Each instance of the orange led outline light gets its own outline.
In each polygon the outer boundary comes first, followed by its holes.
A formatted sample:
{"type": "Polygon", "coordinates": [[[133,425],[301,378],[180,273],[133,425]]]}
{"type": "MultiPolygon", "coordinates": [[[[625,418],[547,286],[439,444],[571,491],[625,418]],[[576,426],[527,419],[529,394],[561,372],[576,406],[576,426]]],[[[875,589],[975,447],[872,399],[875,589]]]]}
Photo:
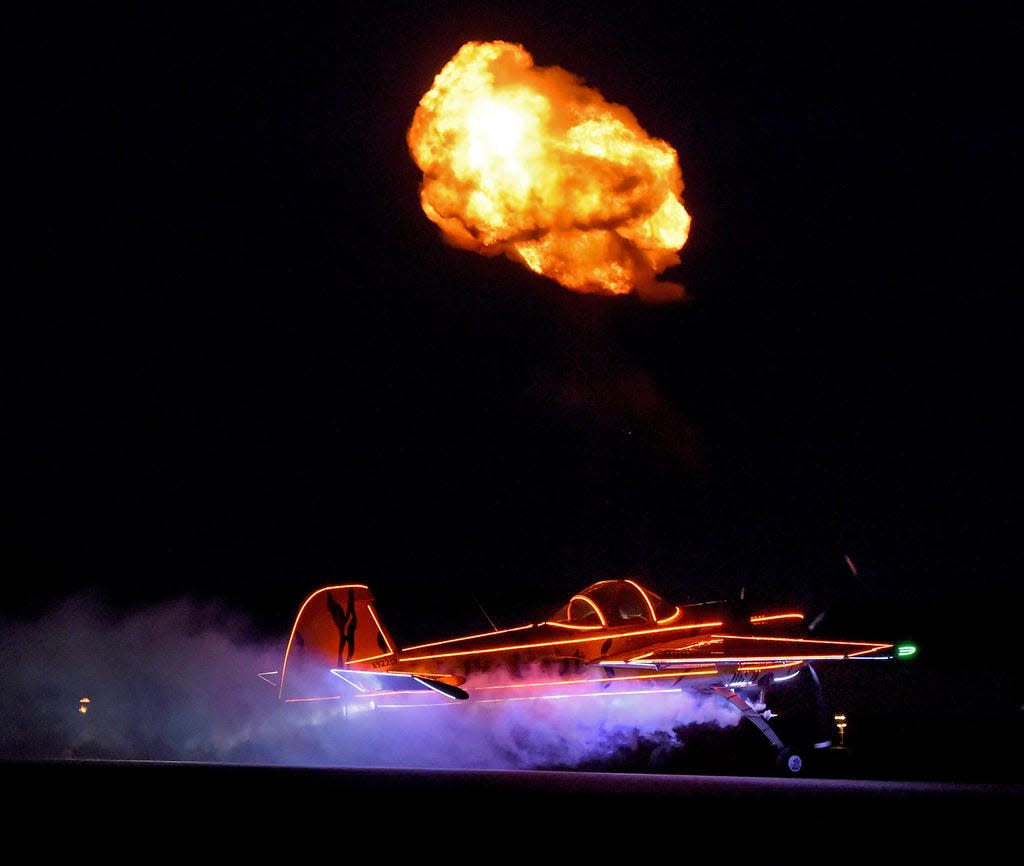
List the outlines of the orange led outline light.
{"type": "Polygon", "coordinates": [[[645,590],[634,581],[627,578],[625,582],[633,586],[639,591],[645,602],[650,613],[650,620],[653,622],[657,622],[657,617],[652,603],[645,590]]]}
{"type": "Polygon", "coordinates": [[[377,628],[387,647],[388,652],[385,654],[394,654],[394,649],[388,640],[387,635],[380,622],[376,614],[373,604],[368,602],[367,607],[374,621],[377,628]]]}
{"type": "MultiPolygon", "coordinates": [[[[697,677],[718,675],[718,670],[714,666],[708,667],[706,662],[699,662],[705,666],[695,670],[673,668],[670,673],[661,673],[642,676],[638,679],[653,679],[659,677],[697,677]]],[[[659,666],[666,662],[656,660],[648,661],[636,661],[632,659],[614,663],[613,667],[648,668],[655,670],[660,670],[659,666]]],[[[611,682],[630,679],[630,677],[611,677],[607,679],[611,682]]]]}
{"type": "Polygon", "coordinates": [[[320,588],[308,596],[301,606],[294,622],[287,645],[281,671],[279,691],[279,697],[283,697],[285,679],[290,651],[300,620],[301,622],[303,612],[313,598],[322,593],[334,590],[353,589],[361,589],[368,590],[368,586],[364,584],[346,584],[320,588]]]}
{"type": "MultiPolygon", "coordinates": [[[[848,658],[858,658],[869,657],[868,654],[876,650],[888,649],[894,646],[891,644],[880,644],[882,645],[877,645],[855,652],[849,653],[848,658]]],[[[883,657],[876,657],[879,658],[891,658],[891,656],[885,656],[883,657]]]]}
{"type": "Polygon", "coordinates": [[[785,637],[715,634],[715,638],[764,642],[768,641],[772,642],[849,647],[864,647],[867,651],[892,647],[894,644],[859,642],[861,641],[837,641],[803,638],[789,638],[785,637]]]}
{"type": "Polygon", "coordinates": [[[675,610],[672,614],[661,620],[656,620],[657,624],[662,625],[669,623],[679,618],[682,614],[682,610],[679,606],[675,606],[675,610]]]}
{"type": "Polygon", "coordinates": [[[732,635],[715,635],[712,639],[694,643],[682,650],[717,643],[722,643],[725,639],[780,642],[834,647],[838,646],[861,647],[859,651],[847,653],[830,653],[766,656],[721,656],[701,658],[681,658],[673,656],[656,657],[654,651],[628,658],[623,664],[635,666],[644,666],[735,663],[748,665],[747,670],[753,669],[752,665],[762,662],[767,666],[760,669],[768,669],[772,666],[785,667],[802,660],[838,660],[863,656],[871,652],[893,646],[889,644],[871,644],[859,642],[842,642],[796,638],[765,637],[732,635]]]}
{"type": "MultiPolygon", "coordinates": [[[[699,648],[724,643],[723,639],[719,637],[714,637],[706,639],[700,639],[690,643],[685,646],[676,648],[676,651],[685,651],[694,650],[699,648]]],[[[648,654],[653,655],[653,652],[648,654]]]]}
{"type": "Polygon", "coordinates": [[[412,646],[402,649],[402,653],[442,645],[455,643],[473,639],[487,637],[498,634],[502,634],[534,628],[535,626],[531,624],[495,631],[485,632],[476,634],[441,640],[412,646]]]}
{"type": "Polygon", "coordinates": [[[543,625],[572,630],[581,631],[598,631],[605,627],[601,625],[587,625],[573,624],[564,622],[552,621],[544,621],[543,625]]]}
{"type": "Polygon", "coordinates": [[[746,663],[755,664],[761,662],[768,664],[776,664],[783,667],[793,663],[809,660],[821,661],[830,660],[841,660],[847,657],[841,653],[823,653],[821,654],[806,654],[786,656],[727,656],[700,658],[681,660],[677,658],[655,658],[645,659],[643,663],[655,666],[659,665],[700,664],[741,664],[746,663]]]}
{"type": "MultiPolygon", "coordinates": [[[[746,663],[755,664],[759,662],[784,667],[796,662],[811,660],[821,661],[828,660],[842,660],[846,658],[855,658],[884,647],[886,645],[866,645],[866,648],[854,653],[813,653],[793,655],[753,656],[727,656],[689,659],[683,659],[668,657],[661,658],[643,657],[643,664],[660,665],[704,663],[711,663],[715,664],[732,663],[742,664],[746,663]]],[[[799,639],[793,640],[798,643],[830,643],[826,641],[803,641],[799,639]]],[[[762,638],[749,638],[754,641],[762,638]]]]}
{"type": "MultiPolygon", "coordinates": [[[[498,647],[460,651],[448,653],[438,653],[402,658],[403,662],[416,661],[508,651],[533,649],[594,641],[597,637],[581,637],[565,640],[553,640],[524,644],[514,644],[498,647]]],[[[666,632],[722,626],[722,621],[708,622],[658,628],[650,628],[627,632],[608,636],[617,639],[666,632]]]]}
{"type": "MultiPolygon", "coordinates": [[[[694,641],[684,646],[672,649],[675,652],[685,652],[708,646],[719,644],[725,642],[720,638],[713,638],[694,641]]],[[[632,656],[625,660],[625,664],[635,664],[640,663],[654,656],[654,650],[652,650],[638,655],[632,656]]],[[[680,659],[681,662],[686,659],[680,659]]]]}
{"type": "Polygon", "coordinates": [[[572,597],[569,602],[567,608],[570,619],[572,618],[571,611],[573,602],[578,601],[582,601],[590,605],[597,614],[600,622],[600,626],[592,626],[587,628],[596,628],[607,627],[607,622],[602,612],[595,602],[588,597],[578,594],[572,597]]]}
{"type": "Polygon", "coordinates": [[[661,625],[672,621],[682,614],[682,610],[676,605],[675,611],[663,620],[658,620],[654,607],[646,590],[632,579],[626,579],[625,582],[635,587],[641,594],[650,612],[650,617],[651,621],[661,625]]]}
{"type": "Polygon", "coordinates": [[[795,619],[802,620],[805,618],[803,613],[795,612],[770,615],[756,615],[749,618],[750,624],[761,624],[772,621],[786,619],[795,619]]]}

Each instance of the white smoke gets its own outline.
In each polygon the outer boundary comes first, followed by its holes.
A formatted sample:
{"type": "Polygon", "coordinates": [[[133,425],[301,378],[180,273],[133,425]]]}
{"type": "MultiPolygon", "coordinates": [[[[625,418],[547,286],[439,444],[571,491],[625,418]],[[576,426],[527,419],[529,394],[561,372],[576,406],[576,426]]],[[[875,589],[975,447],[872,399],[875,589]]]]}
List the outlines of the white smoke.
{"type": "Polygon", "coordinates": [[[284,642],[259,641],[247,619],[222,607],[183,600],[127,614],[114,612],[87,596],[66,599],[37,620],[4,622],[0,636],[0,669],[5,674],[0,722],[0,759],[99,758],[121,760],[181,760],[265,765],[479,769],[530,769],[555,766],[571,767],[654,742],[665,750],[681,745],[676,733],[693,724],[736,725],[740,716],[722,701],[678,691],[633,696],[612,690],[587,697],[490,701],[480,696],[506,681],[490,675],[465,684],[474,697],[469,701],[414,708],[371,708],[368,701],[355,705],[334,701],[281,704],[276,689],[258,676],[279,666],[284,642]]]}

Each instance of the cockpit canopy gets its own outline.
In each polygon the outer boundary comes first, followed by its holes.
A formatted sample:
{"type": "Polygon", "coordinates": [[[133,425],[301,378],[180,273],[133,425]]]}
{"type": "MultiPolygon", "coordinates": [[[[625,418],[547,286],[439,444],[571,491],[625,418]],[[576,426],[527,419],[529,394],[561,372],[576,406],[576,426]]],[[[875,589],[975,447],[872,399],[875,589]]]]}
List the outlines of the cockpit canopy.
{"type": "Polygon", "coordinates": [[[575,595],[551,617],[552,622],[581,627],[616,626],[626,624],[651,624],[664,622],[679,615],[679,608],[630,579],[616,579],[596,582],[575,595]]]}

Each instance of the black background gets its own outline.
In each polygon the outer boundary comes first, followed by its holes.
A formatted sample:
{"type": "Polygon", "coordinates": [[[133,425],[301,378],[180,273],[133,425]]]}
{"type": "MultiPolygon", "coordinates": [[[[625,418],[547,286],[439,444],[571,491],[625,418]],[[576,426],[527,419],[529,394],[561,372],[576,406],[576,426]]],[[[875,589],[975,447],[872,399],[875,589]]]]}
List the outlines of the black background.
{"type": "Polygon", "coordinates": [[[413,640],[486,625],[481,607],[501,626],[548,613],[592,580],[632,574],[677,602],[755,591],[818,606],[838,597],[854,603],[865,628],[898,629],[954,652],[1009,625],[1019,592],[1018,345],[1019,114],[1015,73],[1020,17],[884,4],[636,4],[611,13],[591,4],[347,4],[217,6],[78,4],[18,22],[11,51],[13,93],[7,107],[12,255],[5,316],[2,542],[7,612],[25,616],[83,588],[129,608],[184,595],[225,600],[271,634],[285,632],[298,605],[318,585],[352,579],[370,583],[396,634],[413,640]],[[686,285],[689,301],[670,305],[575,294],[510,262],[449,248],[418,207],[419,174],[404,139],[419,98],[465,40],[522,42],[539,66],[562,66],[634,112],[644,129],[678,149],[693,228],[679,265],[663,275],[686,285]]]}

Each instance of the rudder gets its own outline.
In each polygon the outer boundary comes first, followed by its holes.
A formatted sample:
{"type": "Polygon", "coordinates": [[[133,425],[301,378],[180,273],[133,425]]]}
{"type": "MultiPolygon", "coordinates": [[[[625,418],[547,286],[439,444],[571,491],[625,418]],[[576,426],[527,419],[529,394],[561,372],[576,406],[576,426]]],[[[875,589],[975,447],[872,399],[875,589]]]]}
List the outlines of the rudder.
{"type": "Polygon", "coordinates": [[[310,595],[299,609],[288,643],[281,671],[279,697],[283,700],[301,700],[335,698],[346,693],[345,683],[331,673],[332,669],[346,668],[365,671],[386,670],[393,664],[396,657],[395,644],[380,622],[373,605],[373,596],[367,586],[360,584],[344,584],[321,588],[310,595]]]}

